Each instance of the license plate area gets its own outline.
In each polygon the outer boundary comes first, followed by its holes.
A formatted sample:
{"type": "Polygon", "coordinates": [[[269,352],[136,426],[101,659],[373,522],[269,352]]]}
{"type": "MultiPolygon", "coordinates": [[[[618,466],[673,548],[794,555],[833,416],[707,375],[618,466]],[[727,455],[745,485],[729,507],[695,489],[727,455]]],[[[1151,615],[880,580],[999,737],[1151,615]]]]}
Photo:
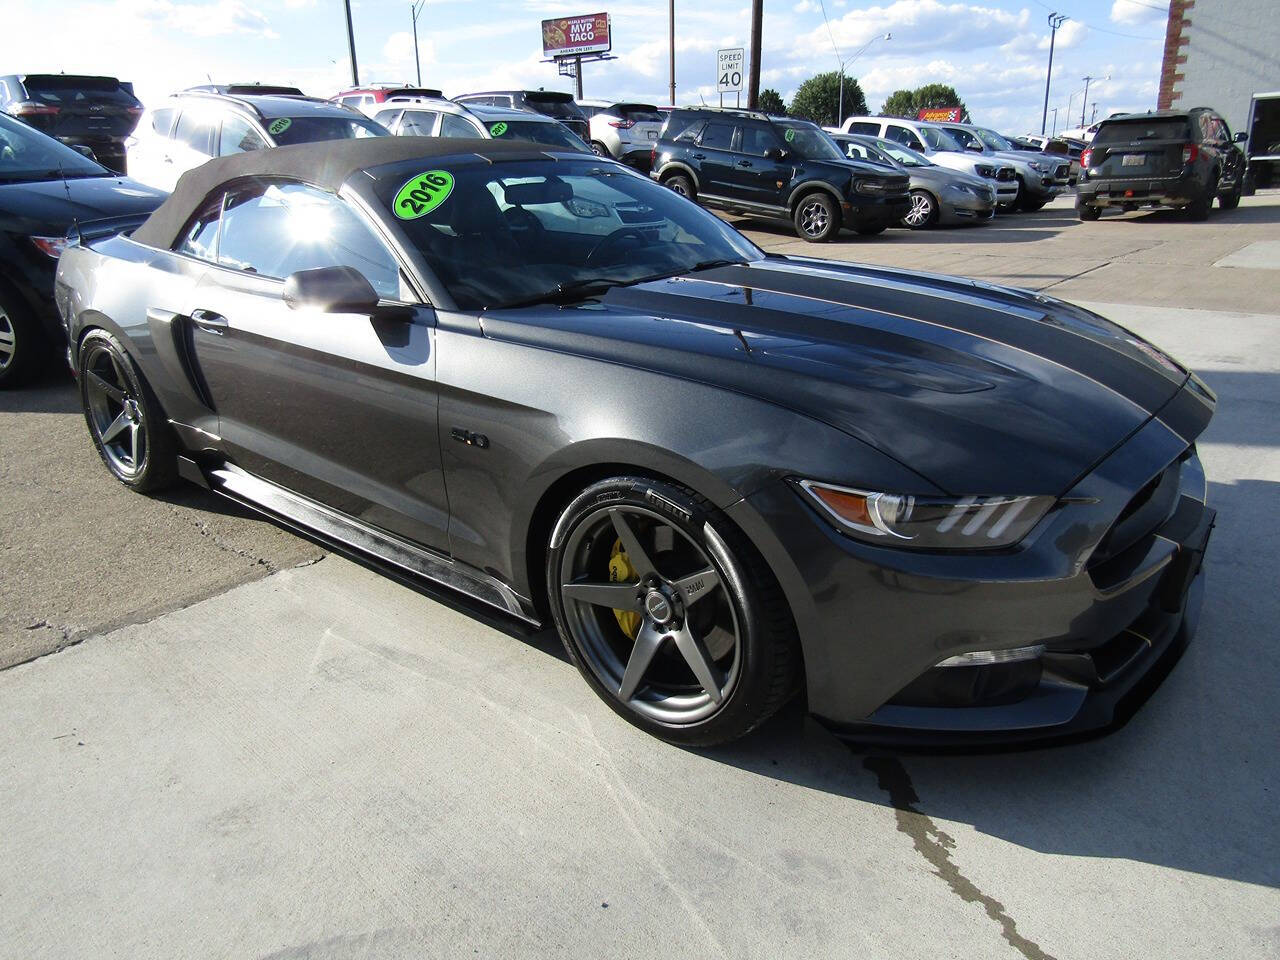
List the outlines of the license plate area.
{"type": "Polygon", "coordinates": [[[1122,167],[1138,167],[1145,166],[1146,162],[1146,154],[1124,154],[1122,157],[1122,167]]]}
{"type": "Polygon", "coordinates": [[[647,138],[652,141],[657,139],[657,131],[647,131],[647,138]]]}

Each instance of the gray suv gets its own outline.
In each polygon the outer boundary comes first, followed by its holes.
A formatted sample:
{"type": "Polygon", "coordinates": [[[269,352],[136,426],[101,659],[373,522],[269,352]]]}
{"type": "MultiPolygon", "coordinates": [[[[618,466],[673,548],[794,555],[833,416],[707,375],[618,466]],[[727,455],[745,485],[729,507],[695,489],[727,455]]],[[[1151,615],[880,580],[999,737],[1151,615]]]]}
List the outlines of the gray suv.
{"type": "Polygon", "coordinates": [[[1047,202],[1067,188],[1070,176],[1070,160],[1046,156],[1035,156],[1021,150],[997,132],[971,124],[958,124],[944,123],[940,125],[968,150],[1013,166],[1016,172],[1019,186],[1016,208],[1026,212],[1033,212],[1042,208],[1047,202]]]}
{"type": "Polygon", "coordinates": [[[663,114],[652,104],[597,100],[593,101],[579,101],[578,105],[589,115],[590,145],[597,155],[610,157],[646,171],[650,168],[652,156],[664,119],[663,114]]]}

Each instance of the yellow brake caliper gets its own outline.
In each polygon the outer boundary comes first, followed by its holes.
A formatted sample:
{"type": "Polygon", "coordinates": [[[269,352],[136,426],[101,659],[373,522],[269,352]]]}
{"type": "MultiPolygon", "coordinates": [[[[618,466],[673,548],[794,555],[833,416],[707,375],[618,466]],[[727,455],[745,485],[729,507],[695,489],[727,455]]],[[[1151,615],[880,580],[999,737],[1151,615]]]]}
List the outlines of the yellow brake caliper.
{"type": "MultiPolygon", "coordinates": [[[[626,554],[619,538],[613,546],[609,563],[609,574],[610,582],[615,583],[635,582],[639,580],[638,574],[626,554]]],[[[620,627],[633,641],[637,635],[642,622],[642,615],[638,612],[614,608],[613,612],[620,627]]]]}

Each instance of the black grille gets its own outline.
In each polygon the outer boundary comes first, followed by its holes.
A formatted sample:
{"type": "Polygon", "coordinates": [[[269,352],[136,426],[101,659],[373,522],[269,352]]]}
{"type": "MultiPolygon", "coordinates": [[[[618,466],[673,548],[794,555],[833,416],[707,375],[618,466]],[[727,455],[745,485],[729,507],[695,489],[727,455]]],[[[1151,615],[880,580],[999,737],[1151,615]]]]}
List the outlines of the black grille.
{"type": "Polygon", "coordinates": [[[1104,586],[1111,581],[1122,578],[1132,558],[1128,555],[1133,548],[1143,546],[1152,533],[1163,525],[1174,512],[1180,498],[1180,474],[1184,455],[1147,482],[1129,501],[1098,545],[1090,559],[1088,566],[1095,583],[1104,586]]]}
{"type": "Polygon", "coordinates": [[[904,194],[909,192],[910,182],[908,177],[892,177],[885,180],[885,193],[890,194],[904,194]]]}
{"type": "Polygon", "coordinates": [[[1069,178],[1069,174],[1070,168],[1068,163],[1057,166],[1055,176],[1058,179],[1065,179],[1069,178]]]}
{"type": "Polygon", "coordinates": [[[1016,179],[1016,171],[1012,168],[1001,168],[998,172],[997,179],[1001,181],[1012,181],[1016,179]]]}

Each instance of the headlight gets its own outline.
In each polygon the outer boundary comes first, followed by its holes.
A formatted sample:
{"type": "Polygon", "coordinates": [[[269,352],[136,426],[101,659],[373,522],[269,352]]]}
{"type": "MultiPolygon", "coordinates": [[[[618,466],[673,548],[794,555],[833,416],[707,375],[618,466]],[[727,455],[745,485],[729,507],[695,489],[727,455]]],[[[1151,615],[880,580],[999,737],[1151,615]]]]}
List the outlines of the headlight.
{"type": "Polygon", "coordinates": [[[877,195],[885,192],[886,186],[885,182],[870,180],[856,180],[854,183],[854,189],[856,193],[867,195],[877,195]]]}
{"type": "Polygon", "coordinates": [[[1027,161],[1029,166],[1033,169],[1039,172],[1043,172],[1046,168],[1040,161],[1032,160],[1027,161]]]}
{"type": "Polygon", "coordinates": [[[49,237],[31,236],[30,240],[42,253],[54,259],[58,259],[63,251],[69,243],[67,237],[49,237]]]}
{"type": "Polygon", "coordinates": [[[972,496],[960,498],[923,497],[861,490],[799,479],[798,485],[817,507],[835,522],[842,531],[860,540],[881,545],[922,549],[984,550],[1011,546],[1026,536],[1055,503],[1053,496],[972,496]]]}

